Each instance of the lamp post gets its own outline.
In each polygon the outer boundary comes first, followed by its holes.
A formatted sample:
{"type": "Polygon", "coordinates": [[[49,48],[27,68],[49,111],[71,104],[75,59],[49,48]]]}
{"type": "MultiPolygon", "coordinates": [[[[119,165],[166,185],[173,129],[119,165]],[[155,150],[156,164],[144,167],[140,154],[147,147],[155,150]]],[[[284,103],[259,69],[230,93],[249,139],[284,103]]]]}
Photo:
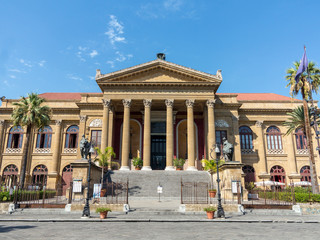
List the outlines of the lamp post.
{"type": "MultiPolygon", "coordinates": [[[[219,160],[220,159],[216,158],[217,174],[217,183],[218,199],[218,209],[217,216],[218,218],[225,217],[225,214],[223,208],[221,204],[221,195],[219,183],[220,183],[219,172],[219,160]]],[[[216,154],[221,152],[220,151],[217,143],[215,149],[216,154]]],[[[210,156],[213,160],[214,159],[212,155],[213,151],[213,147],[210,152],[210,156]]]]}
{"type": "Polygon", "coordinates": [[[89,218],[90,216],[90,211],[89,200],[90,194],[89,196],[90,185],[91,177],[90,179],[91,173],[91,153],[92,155],[95,151],[92,145],[92,144],[89,145],[91,146],[90,148],[88,156],[89,154],[88,164],[89,162],[88,173],[87,183],[88,185],[87,190],[87,194],[86,203],[84,207],[82,217],[86,217],[89,218]]]}

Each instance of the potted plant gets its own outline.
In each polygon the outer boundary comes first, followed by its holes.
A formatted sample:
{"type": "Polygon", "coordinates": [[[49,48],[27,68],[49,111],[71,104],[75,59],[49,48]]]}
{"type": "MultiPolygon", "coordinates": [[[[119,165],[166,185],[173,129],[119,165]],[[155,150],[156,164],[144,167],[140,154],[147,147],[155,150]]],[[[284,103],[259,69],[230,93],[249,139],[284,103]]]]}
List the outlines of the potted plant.
{"type": "MultiPolygon", "coordinates": [[[[216,162],[215,160],[211,160],[203,159],[202,162],[204,169],[205,170],[209,172],[211,176],[211,186],[209,190],[208,190],[210,198],[214,198],[216,194],[217,189],[214,189],[213,184],[213,174],[216,173],[217,169],[216,162]]],[[[223,162],[223,160],[219,160],[219,167],[223,162]]]]}
{"type": "Polygon", "coordinates": [[[214,217],[214,213],[217,209],[215,207],[212,206],[204,208],[204,211],[208,212],[207,213],[208,220],[209,219],[213,219],[214,217]]]}
{"type": "Polygon", "coordinates": [[[104,207],[100,207],[95,210],[97,211],[95,212],[100,213],[100,217],[101,219],[105,219],[107,216],[108,212],[111,212],[111,209],[109,208],[104,207]]]}
{"type": "Polygon", "coordinates": [[[173,162],[175,167],[176,167],[177,172],[178,171],[183,169],[183,165],[184,165],[186,160],[182,158],[174,158],[173,162]]]}
{"type": "Polygon", "coordinates": [[[133,164],[135,168],[135,170],[141,170],[141,169],[143,165],[143,161],[140,157],[137,157],[133,158],[133,164]]]}

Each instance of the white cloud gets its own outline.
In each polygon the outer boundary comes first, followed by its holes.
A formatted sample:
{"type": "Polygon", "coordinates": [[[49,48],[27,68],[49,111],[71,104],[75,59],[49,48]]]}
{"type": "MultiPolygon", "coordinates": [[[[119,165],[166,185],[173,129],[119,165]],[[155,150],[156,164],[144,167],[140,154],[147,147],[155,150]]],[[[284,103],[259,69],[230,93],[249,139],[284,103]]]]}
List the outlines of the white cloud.
{"type": "Polygon", "coordinates": [[[32,64],[30,62],[23,59],[18,60],[21,62],[19,63],[21,63],[25,66],[29,67],[30,69],[32,66],[32,64]]]}
{"type": "Polygon", "coordinates": [[[9,75],[10,78],[15,79],[17,77],[14,75],[9,75]]]}
{"type": "Polygon", "coordinates": [[[90,52],[89,54],[91,58],[93,58],[98,55],[98,54],[97,50],[92,50],[91,54],[90,52]]]}
{"type": "Polygon", "coordinates": [[[182,6],[183,2],[182,0],[165,0],[163,4],[165,8],[165,9],[173,11],[179,11],[181,6],[182,6]]]}
{"type": "Polygon", "coordinates": [[[122,62],[133,57],[133,55],[131,54],[127,54],[125,55],[121,53],[118,51],[116,51],[116,55],[117,55],[115,59],[115,61],[122,62]]]}
{"type": "Polygon", "coordinates": [[[109,37],[110,44],[111,43],[113,46],[116,42],[120,42],[125,43],[125,37],[122,36],[122,34],[124,34],[123,28],[124,29],[123,25],[117,20],[116,16],[112,15],[110,15],[110,20],[108,24],[108,31],[104,33],[109,37]]]}
{"type": "Polygon", "coordinates": [[[46,62],[47,61],[43,60],[38,63],[38,64],[40,67],[44,67],[44,65],[46,62]]]}
{"type": "Polygon", "coordinates": [[[82,81],[84,80],[80,77],[74,74],[68,74],[67,77],[68,78],[75,81],[82,81]]]}
{"type": "Polygon", "coordinates": [[[9,69],[8,71],[12,72],[23,73],[27,73],[25,71],[17,69],[9,69]]]}
{"type": "Polygon", "coordinates": [[[107,60],[107,64],[109,64],[112,69],[113,67],[114,69],[115,65],[114,61],[109,60],[108,62],[107,60]]]}
{"type": "Polygon", "coordinates": [[[7,80],[3,80],[3,84],[7,86],[8,87],[10,87],[10,85],[8,81],[7,80]]]}

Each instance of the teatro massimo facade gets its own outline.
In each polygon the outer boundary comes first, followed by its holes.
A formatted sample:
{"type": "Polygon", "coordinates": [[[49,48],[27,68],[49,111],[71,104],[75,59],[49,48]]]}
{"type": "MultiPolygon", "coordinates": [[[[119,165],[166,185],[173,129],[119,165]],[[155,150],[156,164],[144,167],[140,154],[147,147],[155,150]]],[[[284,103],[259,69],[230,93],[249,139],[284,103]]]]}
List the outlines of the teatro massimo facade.
{"type": "MultiPolygon", "coordinates": [[[[234,145],[234,160],[242,163],[246,181],[259,181],[264,178],[287,183],[291,181],[310,180],[309,156],[303,132],[300,128],[290,135],[284,135],[287,129],[282,124],[287,118],[287,113],[303,103],[298,100],[293,100],[288,97],[270,93],[219,93],[219,87],[223,80],[221,70],[217,70],[215,75],[199,71],[166,61],[162,54],[156,60],[107,74],[96,71],[96,82],[102,91],[98,93],[44,93],[40,95],[52,110],[52,122],[43,129],[33,129],[27,167],[27,181],[35,183],[40,182],[51,185],[62,180],[67,182],[72,179],[71,163],[80,158],[80,154],[78,144],[83,134],[97,146],[103,149],[111,145],[117,155],[113,160],[119,162],[119,169],[125,171],[133,170],[131,163],[132,158],[140,156],[143,160],[143,171],[163,170],[168,171],[175,170],[173,163],[174,157],[187,159],[184,170],[189,171],[202,170],[201,159],[208,159],[211,148],[221,144],[224,136],[234,145]]],[[[3,182],[14,181],[19,177],[22,165],[23,147],[26,129],[19,127],[13,127],[10,118],[13,108],[12,103],[19,99],[3,99],[0,109],[0,174],[3,182]]],[[[317,155],[316,164],[318,176],[320,167],[317,155]]]]}

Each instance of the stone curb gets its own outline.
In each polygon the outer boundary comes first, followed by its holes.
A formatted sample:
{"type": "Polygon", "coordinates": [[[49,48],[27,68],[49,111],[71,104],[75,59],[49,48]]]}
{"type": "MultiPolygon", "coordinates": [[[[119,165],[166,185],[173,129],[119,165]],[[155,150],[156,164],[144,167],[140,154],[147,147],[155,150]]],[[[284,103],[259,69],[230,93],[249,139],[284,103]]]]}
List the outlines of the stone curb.
{"type": "Polygon", "coordinates": [[[222,223],[220,222],[227,223],[308,223],[319,224],[320,222],[320,221],[308,220],[304,221],[300,220],[239,220],[217,219],[212,219],[214,220],[206,219],[104,219],[94,218],[90,218],[88,219],[0,219],[0,222],[217,222],[222,223]]]}

